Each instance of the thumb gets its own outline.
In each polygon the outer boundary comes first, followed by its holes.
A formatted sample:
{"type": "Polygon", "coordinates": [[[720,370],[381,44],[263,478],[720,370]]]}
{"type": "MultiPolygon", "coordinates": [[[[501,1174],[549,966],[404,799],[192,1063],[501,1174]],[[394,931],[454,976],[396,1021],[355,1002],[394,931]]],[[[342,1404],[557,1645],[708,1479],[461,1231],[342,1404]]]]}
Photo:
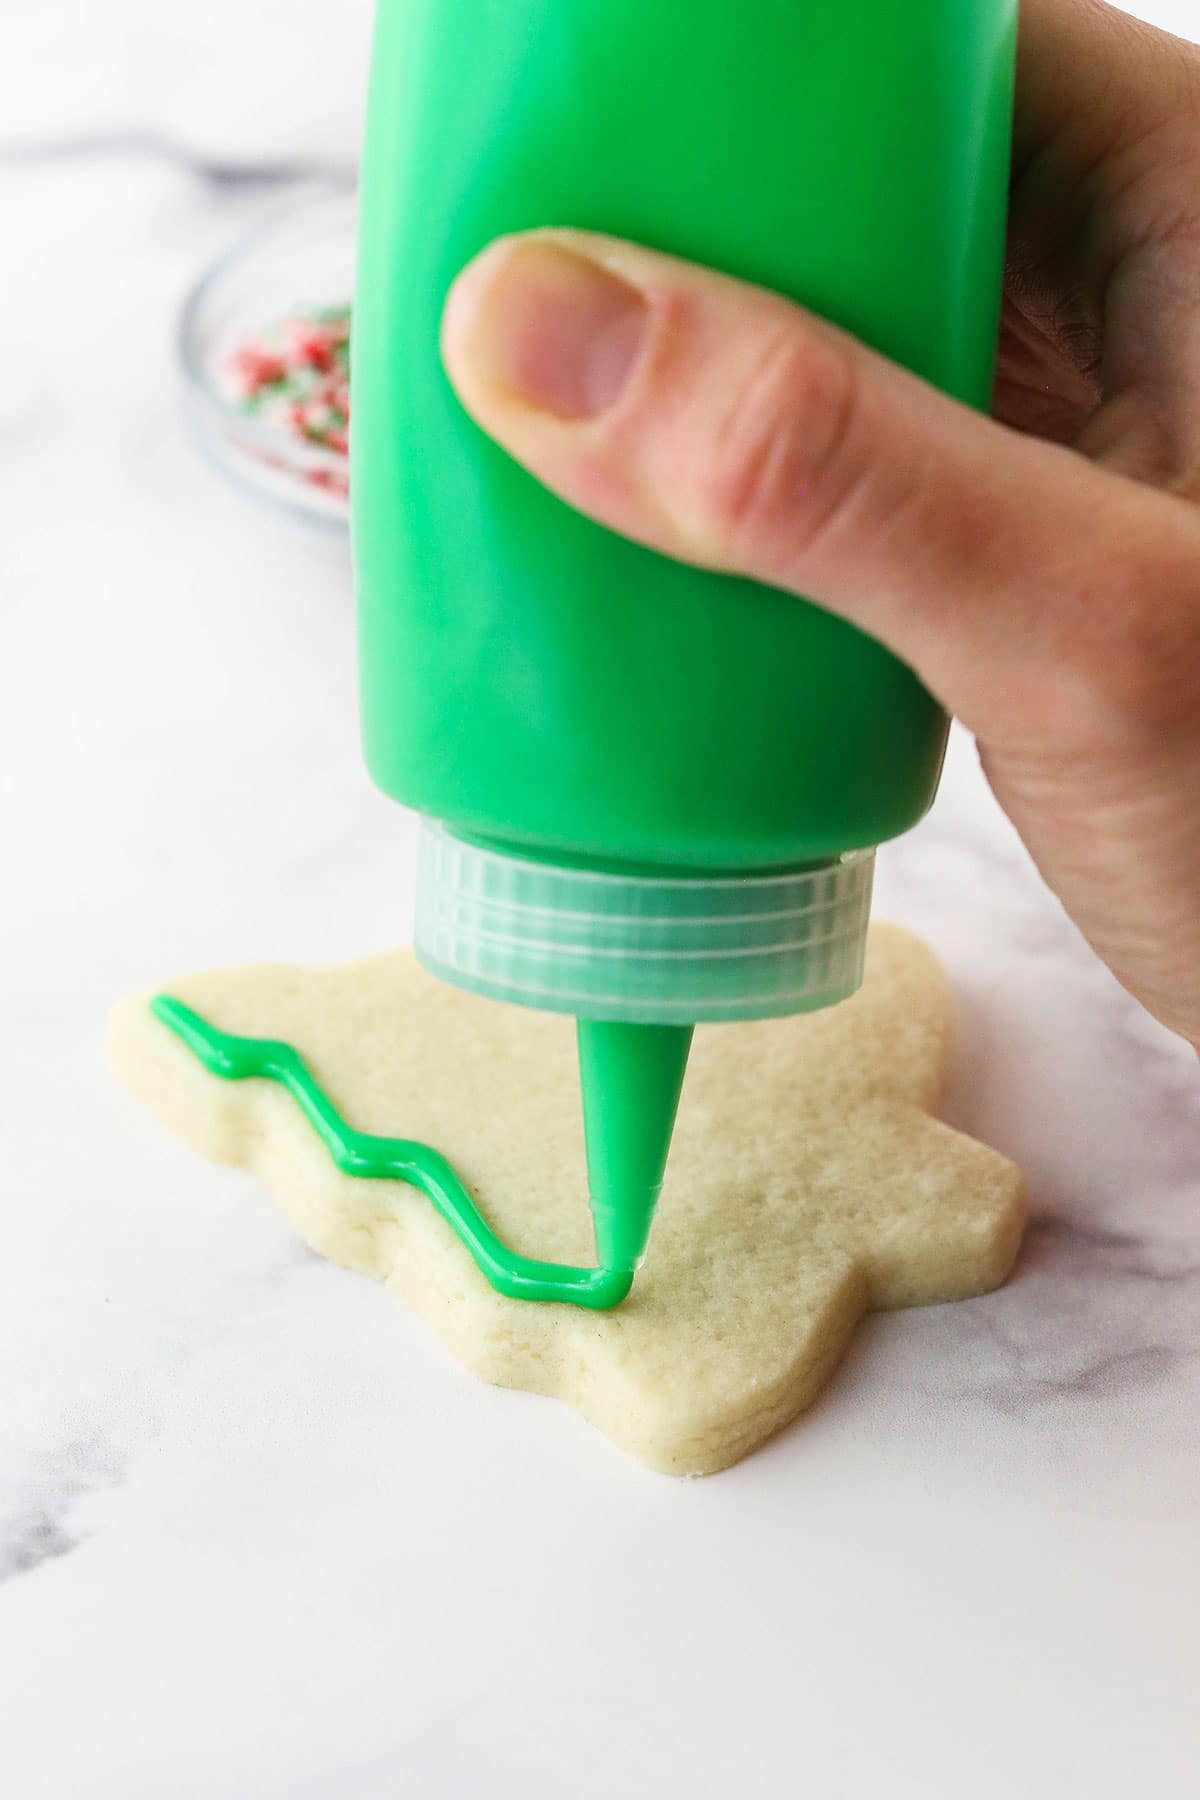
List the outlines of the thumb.
{"type": "Polygon", "coordinates": [[[1122,683],[1136,685],[1130,707],[1143,710],[1150,663],[1168,678],[1174,639],[1171,608],[1159,599],[1179,586],[1180,504],[1091,465],[1073,452],[1020,436],[972,412],[813,316],[768,292],[623,242],[581,233],[556,232],[499,240],[459,276],[446,311],[443,349],[451,380],[474,418],[552,490],[602,523],[675,558],[808,596],[880,639],[915,668],[945,705],[994,746],[1047,745],[1047,729],[1077,741],[1085,716],[1122,699],[1122,683]]]}

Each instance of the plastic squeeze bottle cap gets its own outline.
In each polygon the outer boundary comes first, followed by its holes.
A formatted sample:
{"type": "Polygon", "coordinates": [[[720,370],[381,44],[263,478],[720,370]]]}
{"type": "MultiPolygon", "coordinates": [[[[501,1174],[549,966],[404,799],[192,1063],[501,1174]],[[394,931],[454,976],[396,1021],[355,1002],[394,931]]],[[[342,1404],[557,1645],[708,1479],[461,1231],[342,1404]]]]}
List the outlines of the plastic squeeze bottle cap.
{"type": "Polygon", "coordinates": [[[665,1173],[695,1023],[782,1017],[835,1004],[857,991],[863,977],[875,857],[868,849],[816,867],[766,874],[712,875],[606,870],[534,860],[507,847],[472,841],[426,819],[421,833],[415,942],[422,964],[444,980],[495,999],[576,1016],[590,1195],[598,1259],[602,1269],[633,1271],[644,1257],[665,1173]]]}

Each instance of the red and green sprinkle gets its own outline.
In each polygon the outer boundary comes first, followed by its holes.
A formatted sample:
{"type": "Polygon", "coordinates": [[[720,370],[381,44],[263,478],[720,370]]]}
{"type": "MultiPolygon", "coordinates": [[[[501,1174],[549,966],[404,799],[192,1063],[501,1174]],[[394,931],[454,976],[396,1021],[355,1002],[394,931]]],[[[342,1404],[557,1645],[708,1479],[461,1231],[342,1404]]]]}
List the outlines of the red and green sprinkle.
{"type": "MultiPolygon", "coordinates": [[[[242,410],[294,439],[340,458],[348,458],[350,411],[350,306],[342,305],[292,312],[256,336],[237,346],[229,360],[228,373],[234,396],[242,410]]],[[[305,471],[306,480],[345,493],[349,474],[340,470],[316,469],[305,471]]]]}

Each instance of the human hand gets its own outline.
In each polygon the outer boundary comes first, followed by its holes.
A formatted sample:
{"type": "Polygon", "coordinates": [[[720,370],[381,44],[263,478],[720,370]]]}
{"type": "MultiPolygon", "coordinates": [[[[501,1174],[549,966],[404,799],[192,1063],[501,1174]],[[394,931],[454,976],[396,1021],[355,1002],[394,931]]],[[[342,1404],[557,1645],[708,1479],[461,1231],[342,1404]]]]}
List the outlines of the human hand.
{"type": "Polygon", "coordinates": [[[1024,0],[1008,285],[994,421],[979,417],[782,298],[617,240],[576,233],[540,233],[495,243],[460,276],[447,309],[443,352],[458,394],[479,423],[561,497],[615,529],[675,557],[812,597],[888,644],[977,735],[987,775],[1051,887],[1116,975],[1157,1017],[1200,1049],[1200,52],[1092,0],[1024,0]]]}

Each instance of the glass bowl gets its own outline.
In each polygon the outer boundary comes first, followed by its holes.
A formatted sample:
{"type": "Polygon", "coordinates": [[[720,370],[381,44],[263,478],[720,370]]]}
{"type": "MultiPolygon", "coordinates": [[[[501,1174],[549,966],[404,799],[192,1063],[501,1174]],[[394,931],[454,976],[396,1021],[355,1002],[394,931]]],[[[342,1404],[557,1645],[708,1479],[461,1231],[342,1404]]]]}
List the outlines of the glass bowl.
{"type": "Polygon", "coordinates": [[[353,189],[338,188],[295,202],[227,251],[200,279],[186,298],[179,326],[179,349],[191,415],[204,447],[225,472],[252,491],[306,517],[345,529],[349,523],[347,454],[304,438],[274,411],[252,411],[237,377],[237,352],[257,342],[280,321],[300,313],[347,305],[352,301],[357,199],[353,189]]]}

